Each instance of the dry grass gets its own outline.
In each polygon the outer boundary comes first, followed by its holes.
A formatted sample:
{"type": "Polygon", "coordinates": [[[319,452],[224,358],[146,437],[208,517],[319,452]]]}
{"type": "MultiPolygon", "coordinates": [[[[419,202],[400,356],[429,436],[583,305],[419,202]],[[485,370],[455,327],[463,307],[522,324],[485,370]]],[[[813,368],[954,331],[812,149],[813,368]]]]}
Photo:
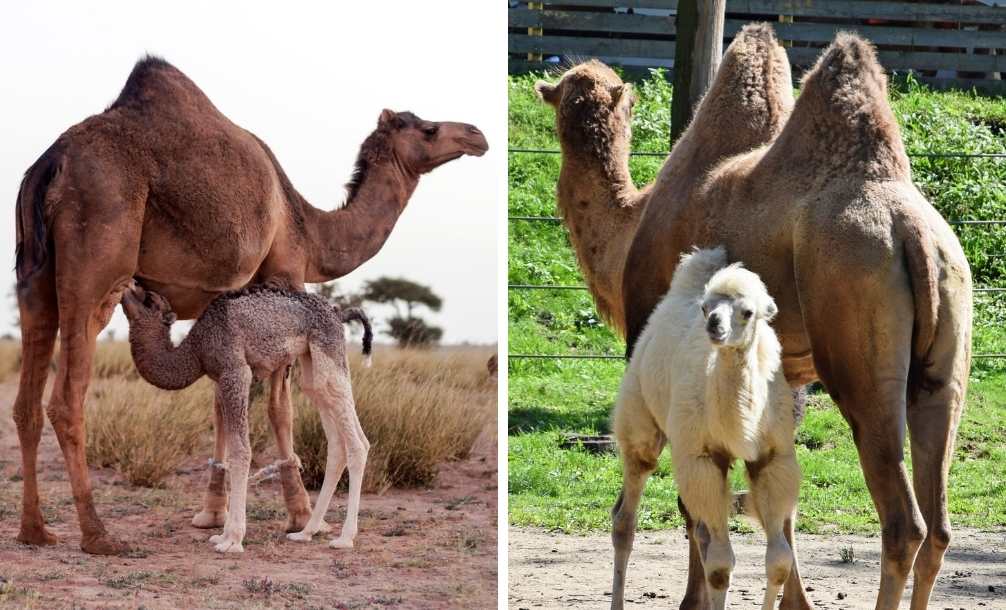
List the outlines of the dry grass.
{"type": "MultiPolygon", "coordinates": [[[[410,350],[383,349],[375,355],[373,368],[366,369],[356,366],[357,358],[351,358],[353,391],[361,424],[371,444],[364,485],[368,491],[380,491],[391,486],[409,486],[427,484],[435,477],[438,465],[446,461],[465,457],[489,422],[495,422],[497,401],[495,380],[489,380],[485,364],[490,352],[486,350],[460,350],[437,352],[410,350]]],[[[295,450],[303,461],[305,485],[320,488],[324,475],[326,453],[324,433],[317,412],[304,396],[295,390],[295,450]]]]}
{"type": "MultiPolygon", "coordinates": [[[[376,346],[373,369],[362,369],[355,351],[351,354],[352,379],[359,417],[372,446],[365,481],[367,491],[381,491],[389,487],[427,484],[435,477],[439,463],[466,456],[480,434],[488,427],[494,431],[497,399],[496,382],[488,378],[485,364],[492,350],[483,347],[417,351],[376,346]]],[[[204,458],[211,455],[213,383],[206,378],[186,390],[175,392],[157,390],[138,377],[125,342],[101,342],[98,347],[86,418],[88,460],[92,465],[116,467],[132,484],[152,487],[163,486],[167,477],[192,457],[204,458]]],[[[319,488],[324,476],[326,445],[317,411],[298,390],[296,373],[293,386],[295,447],[304,465],[305,484],[319,488]]],[[[252,446],[259,463],[272,460],[261,455],[275,445],[267,417],[268,383],[253,389],[250,432],[252,446]]],[[[17,371],[20,358],[19,343],[0,341],[0,380],[17,371]]]]}
{"type": "Polygon", "coordinates": [[[184,391],[168,392],[161,391],[142,381],[119,378],[98,378],[93,381],[91,395],[86,408],[87,457],[91,465],[115,468],[134,485],[149,487],[162,487],[165,478],[172,473],[204,445],[212,426],[211,411],[213,384],[206,378],[184,391]]]}
{"type": "Polygon", "coordinates": [[[20,342],[15,340],[0,340],[0,381],[3,381],[17,373],[20,367],[21,355],[21,349],[20,342]]]}

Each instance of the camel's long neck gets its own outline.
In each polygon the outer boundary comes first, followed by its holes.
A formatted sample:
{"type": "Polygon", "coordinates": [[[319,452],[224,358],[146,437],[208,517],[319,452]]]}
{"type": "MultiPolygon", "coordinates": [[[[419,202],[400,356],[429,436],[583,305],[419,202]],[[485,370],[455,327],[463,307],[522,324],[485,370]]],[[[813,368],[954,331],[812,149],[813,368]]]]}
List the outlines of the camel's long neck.
{"type": "Polygon", "coordinates": [[[564,151],[558,186],[558,208],[569,230],[570,238],[580,266],[601,315],[621,330],[624,323],[624,310],[622,300],[622,274],[629,247],[645,205],[648,189],[640,191],[635,187],[629,174],[626,153],[610,161],[576,155],[564,151]]]}
{"type": "Polygon", "coordinates": [[[191,342],[188,338],[175,348],[170,339],[170,327],[158,321],[143,322],[131,321],[129,339],[132,354],[137,370],[144,379],[156,387],[167,390],[176,390],[187,388],[205,374],[191,342]]]}
{"type": "Polygon", "coordinates": [[[326,212],[307,206],[305,214],[310,252],[306,282],[323,282],[346,275],[374,256],[385,243],[418,183],[418,177],[393,159],[368,168],[353,196],[341,208],[326,212]]]}
{"type": "Polygon", "coordinates": [[[749,461],[757,457],[757,443],[759,428],[768,400],[768,380],[764,376],[757,356],[758,350],[753,347],[746,349],[721,348],[715,350],[712,363],[706,380],[706,418],[712,435],[723,440],[727,449],[736,456],[749,461]]]}

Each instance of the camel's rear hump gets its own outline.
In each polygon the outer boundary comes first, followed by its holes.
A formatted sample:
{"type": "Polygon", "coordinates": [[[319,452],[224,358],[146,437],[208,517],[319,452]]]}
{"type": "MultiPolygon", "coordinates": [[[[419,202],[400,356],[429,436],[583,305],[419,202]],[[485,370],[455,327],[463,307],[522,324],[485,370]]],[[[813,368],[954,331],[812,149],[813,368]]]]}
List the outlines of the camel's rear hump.
{"type": "Polygon", "coordinates": [[[887,98],[887,80],[872,45],[854,34],[841,31],[803,79],[801,92],[788,123],[772,148],[783,164],[796,163],[815,176],[850,177],[871,180],[910,180],[910,167],[895,117],[887,98]]]}

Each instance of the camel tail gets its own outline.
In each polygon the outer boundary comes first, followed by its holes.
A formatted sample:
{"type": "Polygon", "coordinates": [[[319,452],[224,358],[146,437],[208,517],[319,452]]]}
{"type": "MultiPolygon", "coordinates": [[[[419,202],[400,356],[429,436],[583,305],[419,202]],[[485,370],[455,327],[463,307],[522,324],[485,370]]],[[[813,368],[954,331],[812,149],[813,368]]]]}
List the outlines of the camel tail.
{"type": "Polygon", "coordinates": [[[373,336],[371,324],[368,317],[361,308],[355,307],[351,307],[342,310],[339,314],[342,322],[346,323],[352,321],[356,321],[360,322],[364,329],[363,344],[364,366],[370,368],[372,360],[371,357],[373,336]]]}
{"type": "Polygon", "coordinates": [[[927,375],[927,369],[932,365],[930,354],[936,339],[940,301],[938,286],[939,273],[935,263],[935,247],[927,227],[922,219],[914,215],[903,216],[901,223],[904,234],[903,246],[912,290],[915,309],[912,350],[908,379],[908,393],[909,403],[914,402],[921,389],[931,393],[942,387],[943,382],[927,375]]]}
{"type": "Polygon", "coordinates": [[[20,186],[16,203],[15,218],[16,233],[15,264],[17,283],[19,288],[46,264],[49,254],[49,238],[46,220],[46,195],[51,183],[61,169],[63,160],[63,147],[57,142],[52,145],[25,173],[20,186]]]}

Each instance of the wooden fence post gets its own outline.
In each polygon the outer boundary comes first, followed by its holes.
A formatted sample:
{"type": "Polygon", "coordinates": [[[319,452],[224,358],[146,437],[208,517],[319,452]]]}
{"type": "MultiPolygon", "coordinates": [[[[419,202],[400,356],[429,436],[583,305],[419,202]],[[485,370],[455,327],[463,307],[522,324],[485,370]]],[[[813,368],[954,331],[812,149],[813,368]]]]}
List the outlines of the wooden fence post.
{"type": "Polygon", "coordinates": [[[671,143],[675,141],[686,128],[696,104],[712,82],[721,59],[726,0],[679,0],[678,5],[674,70],[674,94],[672,102],[671,143]]]}
{"type": "MultiPolygon", "coordinates": [[[[537,27],[529,27],[527,32],[529,36],[535,36],[539,37],[543,36],[543,28],[537,27]]],[[[541,53],[533,52],[527,52],[527,60],[541,62],[543,58],[541,53]]],[[[528,10],[543,10],[544,2],[528,2],[528,10]]]]}

